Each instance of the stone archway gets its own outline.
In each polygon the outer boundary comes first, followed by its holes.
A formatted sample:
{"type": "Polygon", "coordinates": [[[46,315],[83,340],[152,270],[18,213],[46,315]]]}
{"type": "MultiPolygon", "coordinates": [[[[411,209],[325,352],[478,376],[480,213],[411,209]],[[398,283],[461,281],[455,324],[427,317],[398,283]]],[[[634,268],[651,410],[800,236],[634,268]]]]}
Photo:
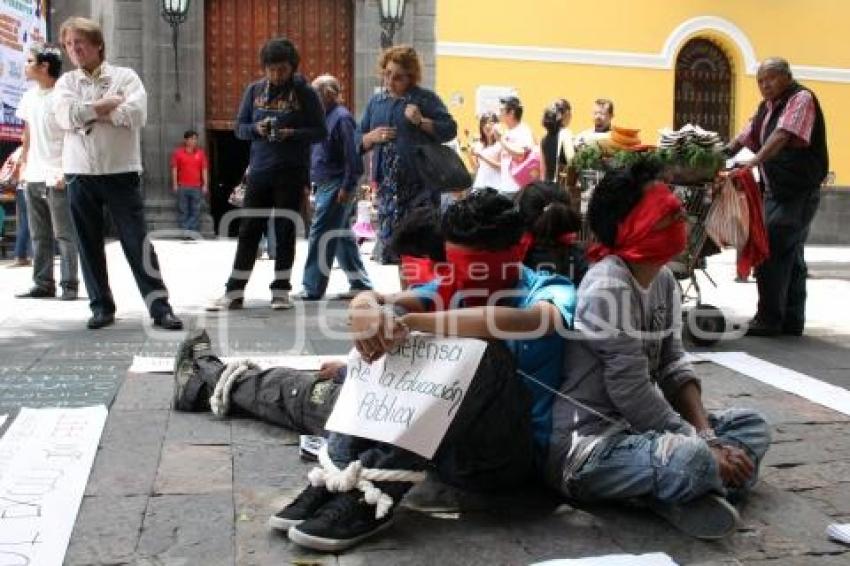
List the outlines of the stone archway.
{"type": "Polygon", "coordinates": [[[679,128],[688,123],[698,125],[705,129],[718,132],[724,140],[729,140],[731,134],[733,101],[733,71],[730,59],[718,45],[708,39],[699,37],[690,40],[682,47],[676,60],[675,71],[675,94],[674,121],[675,127],[679,128]]]}

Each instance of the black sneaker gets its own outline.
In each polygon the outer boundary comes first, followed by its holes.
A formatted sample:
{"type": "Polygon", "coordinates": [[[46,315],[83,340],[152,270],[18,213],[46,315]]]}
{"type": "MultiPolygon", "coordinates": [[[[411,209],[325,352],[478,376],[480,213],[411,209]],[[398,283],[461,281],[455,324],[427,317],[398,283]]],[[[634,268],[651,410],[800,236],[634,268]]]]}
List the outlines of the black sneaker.
{"type": "Polygon", "coordinates": [[[704,540],[717,540],[727,536],[733,532],[739,519],[739,515],[736,509],[727,501],[723,498],[712,494],[707,494],[686,503],[670,504],[655,501],[650,504],[651,509],[681,531],[693,537],[704,540]]]}
{"type": "Polygon", "coordinates": [[[268,522],[270,528],[282,531],[288,531],[290,528],[300,524],[307,519],[311,518],[318,510],[332,499],[335,494],[327,490],[324,486],[316,487],[309,485],[296,498],[296,499],[270,518],[268,522]]]}
{"type": "Polygon", "coordinates": [[[195,330],[181,343],[175,359],[174,370],[174,381],[173,408],[180,411],[192,412],[205,410],[203,403],[209,401],[203,393],[205,384],[194,361],[200,352],[211,351],[210,340],[205,330],[195,330]]]}
{"type": "Polygon", "coordinates": [[[180,343],[180,352],[178,356],[185,350],[188,352],[186,355],[196,359],[204,355],[212,355],[211,339],[205,329],[194,329],[189,331],[187,337],[180,343]]]}
{"type": "Polygon", "coordinates": [[[392,524],[392,510],[380,520],[375,517],[376,507],[365,502],[362,492],[356,490],[336,495],[309,519],[289,529],[288,536],[291,541],[303,547],[323,552],[337,553],[346,550],[386,528],[392,524]]]}

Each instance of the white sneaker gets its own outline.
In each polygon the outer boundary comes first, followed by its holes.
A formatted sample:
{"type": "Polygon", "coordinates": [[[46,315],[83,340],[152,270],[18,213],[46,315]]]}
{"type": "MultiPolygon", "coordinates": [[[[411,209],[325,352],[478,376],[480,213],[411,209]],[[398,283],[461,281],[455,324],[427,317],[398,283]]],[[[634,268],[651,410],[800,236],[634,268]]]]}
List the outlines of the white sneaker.
{"type": "Polygon", "coordinates": [[[243,308],[243,297],[236,297],[226,294],[209,302],[204,310],[213,312],[227,310],[234,310],[243,308]]]}
{"type": "Polygon", "coordinates": [[[271,306],[272,310],[285,310],[292,309],[294,305],[291,301],[288,292],[283,291],[275,293],[271,301],[271,306]]]}

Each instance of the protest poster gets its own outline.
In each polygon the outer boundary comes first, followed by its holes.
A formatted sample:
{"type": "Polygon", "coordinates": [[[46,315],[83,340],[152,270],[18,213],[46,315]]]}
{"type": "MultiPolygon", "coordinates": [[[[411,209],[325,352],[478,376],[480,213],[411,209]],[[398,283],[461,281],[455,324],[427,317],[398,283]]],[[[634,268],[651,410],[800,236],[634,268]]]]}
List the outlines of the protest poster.
{"type": "Polygon", "coordinates": [[[2,100],[2,113],[0,113],[0,140],[19,141],[23,130],[23,123],[15,115],[21,96],[28,86],[24,73],[27,50],[32,43],[47,41],[47,0],[0,0],[0,100],[2,100]]]}
{"type": "Polygon", "coordinates": [[[363,360],[354,349],[349,355],[347,377],[326,426],[328,430],[389,443],[429,458],[433,456],[464,398],[486,348],[485,341],[462,338],[443,338],[421,334],[414,334],[391,352],[371,364],[363,360]]]}
{"type": "Polygon", "coordinates": [[[22,408],[0,441],[0,564],[17,565],[61,566],[64,558],[97,449],[107,414],[106,406],[79,408],[48,408],[36,409],[22,408]]]}

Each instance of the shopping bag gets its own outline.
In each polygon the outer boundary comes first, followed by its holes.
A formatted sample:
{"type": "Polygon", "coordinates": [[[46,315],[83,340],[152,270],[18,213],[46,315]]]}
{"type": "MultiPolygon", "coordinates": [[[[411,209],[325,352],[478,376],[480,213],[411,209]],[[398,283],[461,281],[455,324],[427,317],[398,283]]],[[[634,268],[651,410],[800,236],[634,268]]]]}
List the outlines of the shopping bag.
{"type": "Polygon", "coordinates": [[[246,185],[243,181],[233,188],[228,198],[228,203],[235,207],[244,207],[244,202],[246,187],[246,185]]]}
{"type": "Polygon", "coordinates": [[[510,167],[510,174],[521,188],[540,178],[540,173],[541,159],[539,151],[535,150],[531,150],[526,153],[525,157],[520,160],[512,160],[510,167]]]}
{"type": "Polygon", "coordinates": [[[746,194],[736,188],[731,178],[727,178],[720,188],[714,199],[705,221],[706,232],[719,247],[732,246],[739,250],[743,249],[749,238],[749,211],[746,194]]]}

